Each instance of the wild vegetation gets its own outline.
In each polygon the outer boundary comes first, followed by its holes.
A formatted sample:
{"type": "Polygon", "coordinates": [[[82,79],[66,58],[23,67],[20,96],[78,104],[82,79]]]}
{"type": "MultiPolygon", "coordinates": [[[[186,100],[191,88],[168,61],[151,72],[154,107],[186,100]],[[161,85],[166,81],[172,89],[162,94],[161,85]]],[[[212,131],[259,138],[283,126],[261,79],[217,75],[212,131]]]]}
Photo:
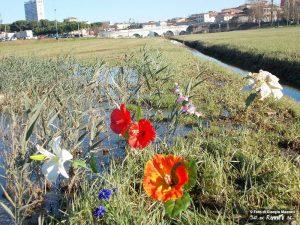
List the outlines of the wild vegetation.
{"type": "Polygon", "coordinates": [[[265,69],[279,76],[282,82],[287,83],[296,87],[300,87],[300,45],[298,40],[300,39],[300,27],[291,27],[289,28],[279,28],[261,29],[245,31],[238,31],[222,33],[217,33],[185,36],[178,39],[184,41],[186,45],[199,50],[207,54],[215,57],[227,62],[241,67],[251,71],[257,71],[260,69],[265,69]]]}
{"type": "Polygon", "coordinates": [[[6,183],[3,187],[6,205],[1,204],[10,214],[10,218],[18,223],[29,224],[186,224],[243,224],[247,222],[249,210],[258,209],[294,209],[296,223],[300,223],[300,159],[299,154],[300,106],[286,97],[278,101],[268,98],[263,101],[256,100],[246,110],[245,102],[250,93],[241,90],[246,83],[242,78],[211,63],[200,61],[183,48],[163,39],[113,40],[95,40],[37,41],[2,43],[0,49],[0,107],[1,113],[0,146],[4,161],[6,183]],[[197,184],[190,190],[191,204],[187,210],[173,217],[168,214],[162,203],[149,198],[143,188],[144,166],[157,153],[172,154],[197,162],[197,184]],[[120,103],[125,103],[135,119],[142,115],[154,124],[157,133],[155,142],[141,150],[134,150],[127,145],[123,138],[111,132],[110,123],[110,114],[120,103]],[[56,136],[62,136],[61,146],[69,151],[77,162],[70,164],[69,179],[60,179],[54,184],[46,180],[41,170],[41,163],[29,157],[37,153],[37,144],[49,150],[56,136]],[[200,117],[181,113],[174,92],[174,82],[178,84],[201,113],[200,117]],[[100,189],[114,189],[109,202],[97,199],[100,189]],[[99,208],[99,204],[106,206],[106,214],[99,208]],[[97,217],[94,210],[98,207],[97,217]]]}
{"type": "Polygon", "coordinates": [[[67,21],[59,22],[46,20],[34,21],[19,20],[14,22],[10,24],[0,24],[0,31],[12,32],[16,32],[28,30],[32,30],[35,36],[36,35],[43,35],[56,34],[58,31],[58,34],[62,34],[67,33],[72,31],[76,31],[79,29],[88,29],[86,28],[92,29],[99,28],[104,26],[104,24],[100,22],[96,23],[88,24],[85,22],[67,21]]]}

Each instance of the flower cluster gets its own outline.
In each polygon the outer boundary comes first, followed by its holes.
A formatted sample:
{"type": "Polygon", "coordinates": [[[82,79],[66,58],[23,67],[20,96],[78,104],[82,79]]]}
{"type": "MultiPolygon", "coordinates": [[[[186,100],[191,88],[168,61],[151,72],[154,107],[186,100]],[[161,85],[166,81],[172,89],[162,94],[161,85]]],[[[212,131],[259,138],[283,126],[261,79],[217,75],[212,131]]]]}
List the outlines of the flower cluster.
{"type": "Polygon", "coordinates": [[[180,104],[181,104],[181,112],[190,115],[197,115],[195,116],[200,117],[204,115],[200,112],[196,111],[196,107],[195,106],[189,98],[188,96],[183,95],[183,94],[178,83],[175,83],[175,87],[173,92],[178,96],[176,102],[180,104]]]}
{"type": "MultiPolygon", "coordinates": [[[[108,201],[109,201],[109,200],[114,192],[117,191],[114,189],[104,189],[100,190],[100,191],[98,195],[99,200],[108,201]]],[[[94,217],[98,218],[102,218],[105,214],[107,211],[105,207],[106,206],[101,205],[97,207],[93,212],[94,217]]]]}
{"type": "Polygon", "coordinates": [[[277,100],[281,99],[283,96],[282,90],[283,88],[279,83],[279,79],[274,75],[266,71],[260,70],[259,73],[250,73],[248,77],[249,79],[249,84],[252,90],[254,90],[258,93],[260,100],[263,100],[271,95],[277,100]]]}
{"type": "Polygon", "coordinates": [[[126,139],[128,144],[131,148],[138,149],[142,149],[146,147],[155,140],[156,134],[155,130],[153,126],[149,120],[143,119],[139,120],[138,122],[134,122],[131,120],[131,116],[130,112],[126,109],[125,104],[121,104],[120,109],[114,109],[111,115],[111,122],[110,126],[113,132],[120,135],[126,139]]]}

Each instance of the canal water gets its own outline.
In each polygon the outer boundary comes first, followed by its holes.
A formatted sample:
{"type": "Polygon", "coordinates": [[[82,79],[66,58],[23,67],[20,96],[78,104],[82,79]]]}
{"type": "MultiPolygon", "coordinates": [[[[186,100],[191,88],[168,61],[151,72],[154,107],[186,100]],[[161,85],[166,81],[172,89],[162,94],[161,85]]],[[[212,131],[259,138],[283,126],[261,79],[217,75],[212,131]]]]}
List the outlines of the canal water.
{"type": "MultiPolygon", "coordinates": [[[[181,43],[174,40],[170,41],[174,44],[183,46],[190,52],[194,55],[200,58],[208,61],[213,62],[219,65],[220,66],[230,70],[244,77],[248,75],[251,72],[239,68],[235,66],[225,63],[217,59],[204,54],[199,51],[186,46],[181,43]]],[[[283,87],[283,94],[291,98],[297,102],[300,102],[300,90],[296,88],[291,87],[287,85],[282,85],[283,87]]]]}

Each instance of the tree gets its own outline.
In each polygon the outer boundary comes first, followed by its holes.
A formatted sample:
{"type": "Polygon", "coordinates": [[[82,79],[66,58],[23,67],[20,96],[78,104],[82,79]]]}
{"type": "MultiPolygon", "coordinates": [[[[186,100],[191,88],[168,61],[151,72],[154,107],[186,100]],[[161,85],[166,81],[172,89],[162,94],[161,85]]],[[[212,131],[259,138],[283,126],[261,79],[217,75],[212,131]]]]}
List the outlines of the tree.
{"type": "Polygon", "coordinates": [[[256,22],[258,22],[259,26],[260,28],[261,26],[261,21],[262,21],[264,17],[264,13],[263,8],[264,10],[265,1],[263,0],[248,0],[248,1],[251,5],[251,15],[256,22]]]}
{"type": "Polygon", "coordinates": [[[0,24],[0,31],[2,32],[6,32],[4,31],[9,32],[10,32],[10,25],[8,24],[0,24]]]}
{"type": "MultiPolygon", "coordinates": [[[[34,35],[42,35],[55,34],[56,32],[56,25],[55,27],[56,22],[55,21],[43,20],[38,21],[40,22],[35,21],[31,21],[19,20],[21,21],[16,21],[9,25],[7,25],[7,31],[16,32],[27,30],[33,30],[34,35]]],[[[58,22],[58,31],[60,34],[67,33],[76,30],[90,27],[87,23],[83,22],[58,22]]],[[[0,31],[4,30],[6,28],[2,25],[0,25],[0,31]]]]}
{"type": "Polygon", "coordinates": [[[274,0],[271,0],[271,26],[273,26],[274,14],[274,0]]]}
{"type": "Polygon", "coordinates": [[[286,0],[285,3],[283,10],[284,10],[284,17],[287,22],[287,25],[289,25],[289,22],[293,22],[297,24],[299,24],[300,16],[300,0],[286,0]]]}
{"type": "Polygon", "coordinates": [[[17,32],[21,31],[28,30],[28,23],[30,22],[23,20],[18,20],[20,21],[13,22],[10,26],[12,32],[17,32]]]}

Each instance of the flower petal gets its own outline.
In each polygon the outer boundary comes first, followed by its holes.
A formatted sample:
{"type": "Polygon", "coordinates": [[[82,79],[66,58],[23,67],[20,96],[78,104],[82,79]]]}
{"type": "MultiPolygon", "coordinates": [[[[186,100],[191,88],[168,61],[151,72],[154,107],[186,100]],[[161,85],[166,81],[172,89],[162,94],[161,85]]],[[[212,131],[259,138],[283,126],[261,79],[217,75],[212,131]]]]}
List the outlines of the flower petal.
{"type": "Polygon", "coordinates": [[[39,152],[43,155],[50,159],[54,157],[55,155],[48,151],[42,147],[38,145],[36,146],[38,151],[39,152]]]}
{"type": "Polygon", "coordinates": [[[52,147],[53,151],[56,155],[60,155],[59,154],[61,151],[60,145],[61,143],[61,136],[56,137],[54,140],[53,138],[53,143],[52,147]]]}
{"type": "Polygon", "coordinates": [[[283,94],[281,90],[279,89],[272,89],[272,93],[275,99],[278,100],[282,98],[283,96],[283,94]]]}
{"type": "Polygon", "coordinates": [[[64,167],[63,163],[60,163],[58,166],[58,170],[60,174],[64,177],[68,179],[69,177],[69,176],[64,167]]]}
{"type": "Polygon", "coordinates": [[[53,160],[50,160],[46,162],[42,165],[42,172],[49,181],[54,182],[56,181],[59,174],[58,167],[57,163],[53,160]]]}
{"type": "Polygon", "coordinates": [[[265,83],[261,85],[259,95],[260,93],[260,100],[264,100],[266,98],[272,93],[270,87],[266,84],[265,83]]]}
{"type": "Polygon", "coordinates": [[[117,134],[122,134],[123,136],[126,132],[131,123],[131,117],[130,112],[126,109],[125,104],[121,104],[120,108],[118,109],[114,109],[111,114],[111,122],[110,126],[113,132],[117,134]]]}
{"type": "Polygon", "coordinates": [[[270,73],[269,72],[267,79],[269,82],[279,82],[279,78],[274,75],[270,73]]]}
{"type": "Polygon", "coordinates": [[[64,149],[62,149],[60,153],[60,161],[61,159],[63,163],[64,162],[74,159],[73,158],[72,154],[68,151],[64,149]]]}
{"type": "Polygon", "coordinates": [[[269,82],[268,83],[273,90],[273,88],[276,89],[281,89],[282,91],[283,87],[277,82],[273,81],[269,82]]]}

